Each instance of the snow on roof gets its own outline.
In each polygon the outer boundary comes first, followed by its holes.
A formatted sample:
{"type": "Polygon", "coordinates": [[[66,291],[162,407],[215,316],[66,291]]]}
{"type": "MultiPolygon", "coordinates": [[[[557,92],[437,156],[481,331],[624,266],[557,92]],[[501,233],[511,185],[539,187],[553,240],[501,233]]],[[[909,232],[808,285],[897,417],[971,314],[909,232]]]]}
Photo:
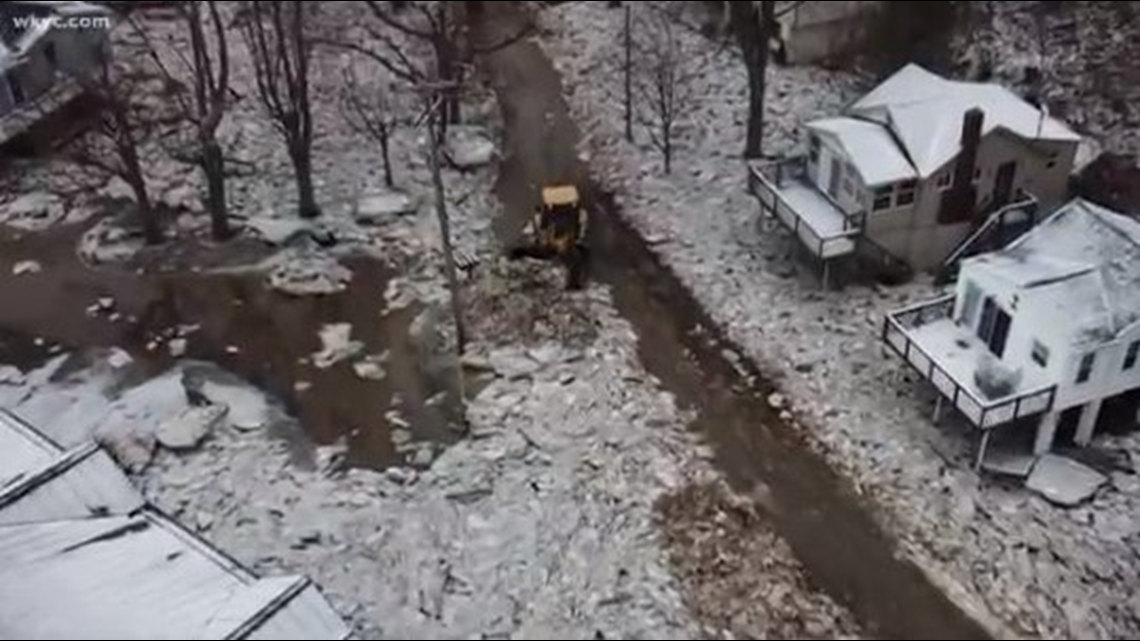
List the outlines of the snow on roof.
{"type": "Polygon", "coordinates": [[[819,120],[808,123],[807,128],[831,135],[840,145],[859,173],[865,185],[873,187],[916,178],[916,172],[900,149],[892,135],[883,125],[869,121],[846,117],[838,117],[819,120]]]}
{"type": "Polygon", "coordinates": [[[28,425],[0,410],[0,476],[9,479],[0,485],[0,638],[209,639],[343,639],[349,635],[347,627],[312,583],[303,577],[259,578],[146,503],[108,456],[91,443],[66,452],[28,425]]]}
{"type": "Polygon", "coordinates": [[[29,472],[54,460],[59,454],[58,447],[18,419],[0,409],[0,492],[4,491],[7,487],[21,479],[29,472]]]}
{"type": "Polygon", "coordinates": [[[1080,314],[1075,320],[1080,330],[1075,340],[1082,345],[1113,340],[1121,331],[1140,320],[1140,222],[1081,199],[1076,199],[1068,203],[1049,218],[1003,250],[970,259],[973,263],[985,265],[996,274],[1024,289],[1054,287],[1067,315],[1080,314]]]}
{"type": "Polygon", "coordinates": [[[995,84],[956,81],[945,79],[914,64],[908,64],[848,108],[847,113],[889,126],[904,146],[920,175],[924,177],[931,175],[959,153],[963,115],[975,106],[984,112],[983,136],[999,128],[1007,130],[1023,138],[1078,142],[1081,138],[1063,123],[1046,115],[1041,111],[1003,87],[995,84]]]}

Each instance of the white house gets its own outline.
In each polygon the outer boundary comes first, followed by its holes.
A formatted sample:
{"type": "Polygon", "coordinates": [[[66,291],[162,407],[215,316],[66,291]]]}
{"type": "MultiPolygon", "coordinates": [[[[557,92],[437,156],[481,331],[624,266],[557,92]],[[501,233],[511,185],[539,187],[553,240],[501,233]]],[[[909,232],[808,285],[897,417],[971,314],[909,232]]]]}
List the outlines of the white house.
{"type": "Polygon", "coordinates": [[[863,245],[886,253],[921,271],[936,268],[979,248],[1017,235],[1032,225],[1039,211],[1049,211],[1063,203],[1080,137],[1066,126],[998,85],[947,80],[911,63],[837,115],[805,124],[807,153],[752,166],[750,184],[765,210],[793,229],[812,254],[825,261],[855,253],[863,245]]]}
{"type": "Polygon", "coordinates": [[[1140,388],[1140,222],[1082,200],[1074,200],[1004,249],[965,259],[953,295],[892,313],[884,326],[884,340],[930,381],[950,403],[978,428],[984,440],[994,428],[1028,417],[1037,417],[1034,453],[1043,454],[1053,447],[1061,414],[1077,414],[1074,442],[1087,445],[1093,434],[1103,403],[1140,388]]]}
{"type": "MultiPolygon", "coordinates": [[[[22,132],[48,109],[28,110],[28,106],[41,103],[41,98],[63,85],[72,85],[60,81],[92,69],[108,50],[112,14],[108,8],[88,2],[15,0],[0,3],[0,144],[22,132]]],[[[66,100],[64,96],[52,94],[57,105],[66,100]]],[[[70,98],[79,92],[71,86],[70,98]]]]}

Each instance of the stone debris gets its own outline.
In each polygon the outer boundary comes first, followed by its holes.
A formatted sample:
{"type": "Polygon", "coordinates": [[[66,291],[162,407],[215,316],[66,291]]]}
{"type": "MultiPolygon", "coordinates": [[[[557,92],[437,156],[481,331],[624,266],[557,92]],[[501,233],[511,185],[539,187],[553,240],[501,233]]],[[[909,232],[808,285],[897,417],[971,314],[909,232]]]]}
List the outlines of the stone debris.
{"type": "Polygon", "coordinates": [[[1074,507],[1090,499],[1100,487],[1108,482],[1108,477],[1070,458],[1047,453],[1038,459],[1026,482],[1026,487],[1040,494],[1053,503],[1066,507],[1074,507]]]}
{"type": "Polygon", "coordinates": [[[345,290],[352,278],[352,272],[335,259],[323,254],[287,252],[277,265],[267,275],[268,284],[273,289],[294,296],[326,295],[338,293],[345,290]]]}
{"type": "Polygon", "coordinates": [[[183,338],[174,338],[169,341],[167,345],[170,355],[175,358],[180,358],[185,355],[188,347],[187,339],[183,338]]]}
{"type": "Polygon", "coordinates": [[[314,353],[312,359],[314,366],[320,369],[326,369],[335,364],[351,358],[363,350],[364,345],[361,341],[351,340],[352,325],[348,323],[334,323],[325,325],[319,332],[322,349],[318,352],[314,353]]]}
{"type": "Polygon", "coordinates": [[[467,126],[454,126],[448,128],[448,137],[446,147],[447,156],[456,166],[465,169],[473,168],[489,164],[495,157],[495,143],[487,137],[486,133],[478,128],[467,126]]]}
{"type": "Polygon", "coordinates": [[[121,348],[113,348],[111,355],[108,359],[108,363],[114,368],[119,369],[131,364],[134,360],[130,354],[121,348]]]}
{"type": "Polygon", "coordinates": [[[26,380],[25,375],[16,367],[8,365],[0,365],[0,385],[16,386],[20,386],[24,384],[26,380]]]}
{"type": "Polygon", "coordinates": [[[370,355],[352,364],[355,374],[362,379],[376,381],[384,380],[388,376],[382,364],[386,361],[386,354],[381,355],[370,355]]]}
{"type": "Polygon", "coordinates": [[[32,260],[25,260],[15,263],[12,269],[12,275],[19,276],[26,274],[35,274],[42,271],[42,265],[38,261],[32,260]]]}
{"type": "Polygon", "coordinates": [[[387,222],[394,217],[416,212],[416,207],[411,197],[405,193],[396,191],[391,191],[384,189],[365,192],[355,205],[354,218],[359,222],[363,224],[375,225],[387,222]]]}
{"type": "Polygon", "coordinates": [[[202,407],[188,407],[176,416],[168,420],[158,427],[156,435],[159,444],[170,450],[179,451],[195,449],[212,432],[216,429],[225,418],[229,410],[228,406],[220,405],[211,405],[202,407]]]}

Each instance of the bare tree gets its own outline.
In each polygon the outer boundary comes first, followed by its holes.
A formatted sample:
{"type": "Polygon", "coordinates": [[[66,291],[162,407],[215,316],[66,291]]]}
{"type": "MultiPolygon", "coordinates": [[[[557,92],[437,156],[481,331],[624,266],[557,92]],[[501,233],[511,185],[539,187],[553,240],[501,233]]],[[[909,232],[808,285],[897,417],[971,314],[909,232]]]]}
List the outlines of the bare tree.
{"type": "Polygon", "coordinates": [[[363,84],[356,72],[354,64],[350,63],[343,70],[344,80],[341,97],[342,110],[347,121],[354,130],[369,137],[380,146],[383,161],[385,184],[389,187],[395,186],[390,151],[391,138],[395,130],[401,123],[401,110],[391,86],[380,86],[375,83],[368,85],[363,84]]]}
{"type": "MultiPolygon", "coordinates": [[[[464,9],[477,17],[481,3],[443,2],[432,0],[396,3],[373,0],[366,1],[371,19],[362,24],[370,40],[365,44],[332,38],[323,39],[322,43],[361,53],[379,63],[401,80],[414,84],[432,81],[460,87],[464,84],[466,72],[474,56],[494,52],[518,41],[530,33],[530,25],[525,26],[507,36],[490,43],[477,43],[471,38],[464,15],[457,13],[464,9]],[[395,32],[413,44],[426,45],[431,52],[430,63],[420,63],[407,50],[407,44],[393,37],[395,32]]],[[[460,121],[460,91],[448,91],[445,96],[443,126],[460,121]]]]}
{"type": "Polygon", "coordinates": [[[183,118],[193,129],[193,151],[176,150],[175,155],[200,167],[207,186],[207,209],[210,213],[213,238],[220,241],[231,237],[225,186],[226,171],[224,154],[217,138],[217,131],[228,107],[230,64],[228,37],[216,0],[198,0],[179,4],[177,9],[189,36],[189,57],[173,43],[165,50],[156,46],[145,29],[135,21],[135,30],[142,38],[149,54],[175,91],[175,102],[183,118]],[[167,64],[167,54],[177,57],[179,65],[167,64]]]}
{"type": "Polygon", "coordinates": [[[774,0],[729,2],[730,20],[744,58],[749,88],[749,104],[745,152],[746,158],[757,158],[763,155],[763,138],[766,77],[769,55],[769,43],[777,28],[774,0]]]}
{"type": "MultiPolygon", "coordinates": [[[[633,82],[639,104],[635,109],[638,118],[648,132],[652,144],[662,152],[665,173],[671,173],[676,127],[679,121],[694,104],[696,75],[698,71],[698,59],[694,52],[685,48],[679,35],[676,21],[669,11],[648,11],[639,16],[634,46],[638,50],[633,82]]],[[[679,4],[669,8],[679,8],[679,4]]]]}
{"type": "Polygon", "coordinates": [[[317,217],[320,211],[315,199],[312,177],[312,119],[309,92],[311,44],[305,25],[310,3],[302,0],[290,2],[280,0],[247,2],[242,31],[253,58],[260,99],[284,139],[294,168],[299,200],[299,212],[302,217],[317,217]]]}
{"type": "Polygon", "coordinates": [[[122,179],[130,188],[135,198],[138,215],[147,244],[157,244],[162,242],[163,237],[156,211],[149,196],[139,152],[139,140],[147,136],[146,131],[154,122],[143,106],[134,102],[141,77],[138,72],[130,73],[112,61],[109,50],[104,48],[98,51],[98,58],[90,70],[72,76],[92,102],[93,108],[98,114],[95,127],[88,135],[78,140],[72,150],[72,157],[79,164],[122,179]]]}

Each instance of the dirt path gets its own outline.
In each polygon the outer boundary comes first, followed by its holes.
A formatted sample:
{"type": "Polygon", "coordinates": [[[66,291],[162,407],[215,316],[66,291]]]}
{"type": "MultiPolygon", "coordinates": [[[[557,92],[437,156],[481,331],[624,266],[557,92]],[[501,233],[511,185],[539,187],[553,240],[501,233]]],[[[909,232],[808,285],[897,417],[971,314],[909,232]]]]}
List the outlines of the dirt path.
{"type": "MultiPolygon", "coordinates": [[[[914,565],[896,558],[896,545],[877,527],[867,509],[827,465],[802,442],[765,401],[771,389],[721,338],[676,278],[656,260],[641,238],[623,223],[610,198],[588,184],[588,170],[577,158],[578,133],[562,98],[559,76],[538,46],[525,40],[489,55],[486,66],[500,99],[507,130],[505,152],[497,190],[507,213],[496,230],[507,241],[519,230],[537,199],[537,186],[554,181],[576,181],[591,201],[595,277],[610,285],[619,311],[637,329],[642,361],[684,405],[699,411],[695,427],[715,447],[717,464],[739,491],[763,493],[768,515],[810,573],[811,581],[852,610],[870,636],[890,638],[987,639],[986,632],[938,591],[914,565]]],[[[489,42],[514,31],[525,18],[514,3],[487,3],[492,12],[482,25],[480,37],[489,42]]]]}

